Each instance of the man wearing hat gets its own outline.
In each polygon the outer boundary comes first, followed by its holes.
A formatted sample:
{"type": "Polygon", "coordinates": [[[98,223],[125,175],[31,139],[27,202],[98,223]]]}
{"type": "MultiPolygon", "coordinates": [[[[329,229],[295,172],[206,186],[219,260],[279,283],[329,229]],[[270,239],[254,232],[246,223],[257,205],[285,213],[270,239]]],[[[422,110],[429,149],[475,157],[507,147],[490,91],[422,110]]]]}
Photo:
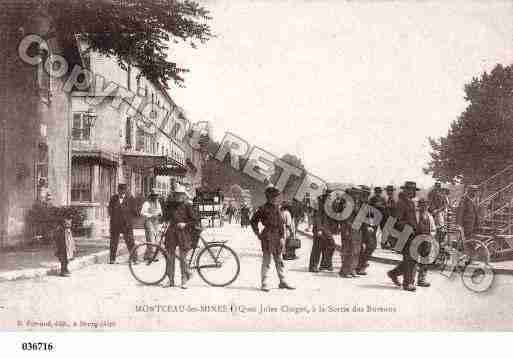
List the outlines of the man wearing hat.
{"type": "MultiPolygon", "coordinates": [[[[389,217],[397,218],[396,211],[396,201],[394,195],[395,191],[395,187],[392,185],[387,185],[385,189],[386,195],[385,210],[382,222],[381,229],[383,229],[389,217]]],[[[393,247],[393,243],[395,242],[391,236],[386,236],[389,238],[382,238],[381,247],[385,249],[393,247]]]]}
{"type": "MultiPolygon", "coordinates": [[[[361,237],[361,245],[360,252],[358,260],[358,265],[355,272],[359,275],[367,275],[367,272],[365,270],[369,265],[369,261],[370,257],[376,248],[376,227],[364,222],[360,227],[361,237]]],[[[365,185],[360,185],[360,197],[362,202],[361,205],[369,203],[369,197],[371,193],[370,187],[365,185]]],[[[367,218],[371,218],[372,216],[370,209],[367,214],[367,218]]]]}
{"type": "MultiPolygon", "coordinates": [[[[133,197],[128,192],[126,184],[118,184],[118,193],[112,196],[109,202],[108,211],[110,218],[110,265],[115,263],[120,234],[123,234],[123,238],[130,254],[134,246],[133,227],[133,217],[137,215],[137,212],[133,197]]],[[[136,262],[138,258],[131,258],[136,262]]]]}
{"type": "Polygon", "coordinates": [[[350,278],[357,277],[356,269],[358,265],[360,256],[361,246],[362,229],[355,230],[352,226],[352,224],[362,204],[362,195],[365,195],[360,188],[353,187],[346,190],[346,193],[354,200],[354,208],[352,214],[345,220],[340,223],[341,239],[341,253],[342,265],[340,269],[339,276],[343,278],[350,278]]]}
{"type": "Polygon", "coordinates": [[[469,185],[459,204],[457,211],[456,220],[457,223],[463,231],[465,239],[470,239],[477,228],[478,228],[479,222],[477,202],[477,194],[479,190],[479,186],[475,185],[469,185]]]}
{"type": "MultiPolygon", "coordinates": [[[[436,234],[436,228],[435,221],[433,217],[428,210],[428,201],[422,197],[417,203],[418,206],[417,219],[416,235],[425,235],[430,236],[433,241],[436,234]]],[[[417,260],[418,266],[418,278],[417,285],[423,287],[429,287],[430,283],[426,281],[427,274],[428,270],[428,265],[420,263],[417,260]]],[[[419,245],[418,252],[420,256],[427,257],[431,250],[431,244],[425,241],[424,241],[419,245]]]]}
{"type": "MultiPolygon", "coordinates": [[[[157,234],[158,232],[159,220],[162,215],[162,209],[159,200],[159,196],[156,190],[152,189],[149,195],[147,200],[142,204],[141,214],[144,219],[145,237],[147,243],[151,243],[156,240],[157,234]]],[[[148,259],[152,254],[150,251],[149,245],[145,254],[144,255],[144,259],[148,259]]]]}
{"type": "Polygon", "coordinates": [[[166,234],[165,244],[169,257],[168,275],[170,283],[168,287],[174,287],[174,282],[176,250],[178,247],[178,252],[181,275],[181,288],[186,289],[190,274],[186,258],[192,247],[193,240],[192,235],[198,224],[198,220],[193,209],[191,204],[187,202],[187,193],[185,189],[181,184],[176,184],[172,200],[166,204],[165,219],[169,224],[166,234]]]}
{"type": "Polygon", "coordinates": [[[325,210],[325,204],[333,189],[328,186],[323,194],[318,198],[317,225],[316,225],[321,254],[321,261],[319,270],[333,271],[332,259],[335,248],[335,243],[333,235],[337,233],[339,229],[338,226],[338,222],[328,215],[325,210]]]}
{"type": "MultiPolygon", "coordinates": [[[[366,223],[362,223],[362,247],[360,253],[358,267],[356,270],[358,275],[366,275],[366,269],[369,265],[369,260],[377,246],[377,232],[379,229],[379,225],[370,225],[366,223]]],[[[382,187],[375,187],[374,190],[375,194],[368,200],[368,204],[379,210],[384,218],[385,204],[385,200],[382,196],[382,187]]],[[[364,195],[364,203],[370,192],[370,188],[367,186],[360,186],[364,195]]],[[[368,216],[372,216],[370,210],[368,216]]]]}
{"type": "Polygon", "coordinates": [[[382,194],[383,190],[380,186],[374,188],[374,194],[369,200],[369,204],[380,211],[383,215],[383,217],[385,216],[386,206],[386,200],[382,194]]]}
{"type": "Polygon", "coordinates": [[[250,222],[253,231],[260,241],[263,255],[261,269],[261,290],[265,292],[269,292],[268,275],[272,256],[280,283],[279,284],[279,289],[295,289],[286,282],[284,266],[282,259],[282,254],[284,243],[284,225],[279,206],[279,201],[280,191],[271,185],[265,189],[266,203],[257,210],[252,217],[250,222]],[[262,231],[259,230],[259,222],[264,226],[262,231]]]}
{"type": "Polygon", "coordinates": [[[387,273],[389,277],[397,286],[401,286],[401,284],[398,279],[399,276],[403,276],[403,281],[402,285],[403,289],[409,291],[416,291],[415,282],[416,262],[410,253],[410,245],[415,233],[417,222],[415,206],[413,199],[416,195],[416,192],[420,190],[413,181],[406,181],[399,196],[397,203],[397,214],[396,229],[401,232],[408,225],[413,228],[413,232],[402,248],[402,253],[403,259],[395,268],[387,273]]]}

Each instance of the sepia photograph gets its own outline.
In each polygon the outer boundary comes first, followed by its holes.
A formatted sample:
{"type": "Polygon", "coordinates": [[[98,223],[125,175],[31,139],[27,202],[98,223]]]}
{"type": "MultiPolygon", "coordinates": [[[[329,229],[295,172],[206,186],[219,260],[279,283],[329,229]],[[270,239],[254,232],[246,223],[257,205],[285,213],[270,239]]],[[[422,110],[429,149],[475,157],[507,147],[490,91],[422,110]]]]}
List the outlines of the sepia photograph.
{"type": "MultiPolygon", "coordinates": [[[[400,332],[510,332],[513,324],[513,2],[497,0],[416,1],[412,0],[0,0],[0,259],[0,333],[186,332],[400,332]]],[[[36,340],[18,345],[23,352],[54,352],[55,342],[36,340]]]]}

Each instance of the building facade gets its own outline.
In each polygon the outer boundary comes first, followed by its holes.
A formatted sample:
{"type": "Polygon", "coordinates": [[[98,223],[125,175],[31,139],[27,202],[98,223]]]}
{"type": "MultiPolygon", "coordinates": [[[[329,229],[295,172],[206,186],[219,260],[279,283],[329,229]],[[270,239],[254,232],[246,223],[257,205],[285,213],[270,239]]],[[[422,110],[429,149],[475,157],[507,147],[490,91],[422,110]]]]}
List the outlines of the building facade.
{"type": "MultiPolygon", "coordinates": [[[[108,221],[107,206],[110,196],[115,193],[118,183],[126,183],[133,195],[141,201],[155,188],[163,197],[171,190],[172,183],[176,181],[195,186],[200,182],[202,160],[199,151],[190,146],[187,139],[191,126],[182,109],[175,104],[164,87],[141,76],[137,68],[132,66],[122,69],[115,60],[95,53],[85,53],[79,39],[72,43],[61,43],[58,36],[47,41],[48,45],[42,63],[35,66],[16,61],[17,78],[12,78],[6,72],[9,67],[5,66],[2,75],[7,78],[7,89],[2,90],[2,116],[0,139],[0,187],[2,199],[0,206],[0,247],[10,246],[27,239],[26,214],[35,202],[50,198],[53,205],[70,205],[83,207],[87,214],[86,224],[93,236],[108,234],[108,221]],[[70,62],[67,75],[54,79],[45,69],[45,58],[57,53],[70,62]],[[76,66],[91,74],[90,86],[83,88],[76,86],[66,89],[65,83],[76,66]],[[103,91],[105,84],[112,85],[117,91],[103,91]],[[132,105],[127,105],[130,96],[137,99],[132,105]]],[[[24,31],[28,33],[44,34],[49,25],[48,15],[42,9],[29,9],[24,31]]],[[[13,34],[18,42],[21,34],[13,34]]]]}
{"type": "Polygon", "coordinates": [[[60,90],[64,83],[62,78],[51,78],[44,69],[50,53],[69,57],[71,64],[78,59],[73,49],[55,39],[49,40],[46,46],[33,46],[28,53],[33,58],[39,57],[41,61],[32,65],[21,60],[17,50],[22,39],[29,34],[46,34],[51,26],[43,4],[39,7],[22,0],[5,4],[2,13],[0,34],[3,46],[0,58],[0,76],[2,83],[0,94],[0,198],[0,247],[12,246],[21,242],[29,235],[25,225],[27,212],[37,200],[48,193],[52,193],[52,202],[58,205],[69,204],[69,169],[70,129],[68,121],[70,109],[70,95],[60,90]]]}

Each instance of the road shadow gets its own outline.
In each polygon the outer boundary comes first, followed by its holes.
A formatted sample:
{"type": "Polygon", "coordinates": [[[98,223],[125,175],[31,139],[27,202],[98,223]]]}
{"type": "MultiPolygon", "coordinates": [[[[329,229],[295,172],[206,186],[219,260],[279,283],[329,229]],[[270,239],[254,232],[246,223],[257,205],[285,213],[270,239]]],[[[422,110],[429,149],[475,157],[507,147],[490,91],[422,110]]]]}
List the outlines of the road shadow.
{"type": "Polygon", "coordinates": [[[233,290],[256,291],[260,291],[260,288],[259,288],[255,286],[251,287],[237,286],[228,286],[224,288],[226,289],[233,290]]]}
{"type": "Polygon", "coordinates": [[[286,269],[288,270],[286,271],[303,273],[308,273],[313,276],[320,277],[337,277],[339,276],[337,271],[330,272],[328,271],[311,272],[307,269],[309,268],[294,268],[290,269],[286,269]]]}
{"type": "Polygon", "coordinates": [[[363,285],[358,285],[358,287],[372,289],[377,289],[381,290],[384,289],[393,290],[397,290],[401,289],[401,288],[394,285],[382,284],[365,284],[363,285]]]}
{"type": "MultiPolygon", "coordinates": [[[[291,269],[287,269],[287,271],[295,272],[310,273],[308,269],[309,268],[289,268],[291,269]]],[[[310,272],[313,274],[317,274],[319,273],[310,272]]]]}

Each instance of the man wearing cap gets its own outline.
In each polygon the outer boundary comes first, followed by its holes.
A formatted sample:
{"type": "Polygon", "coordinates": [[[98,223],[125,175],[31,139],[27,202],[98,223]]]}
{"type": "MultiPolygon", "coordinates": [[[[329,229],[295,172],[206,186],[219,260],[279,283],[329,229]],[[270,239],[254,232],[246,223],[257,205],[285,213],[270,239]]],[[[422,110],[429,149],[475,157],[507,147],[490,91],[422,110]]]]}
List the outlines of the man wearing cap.
{"type": "Polygon", "coordinates": [[[266,203],[257,210],[253,215],[250,222],[253,231],[260,241],[263,255],[261,269],[261,290],[265,292],[269,292],[268,279],[268,275],[272,256],[280,283],[279,284],[279,289],[295,289],[286,282],[284,266],[282,259],[282,254],[284,243],[284,224],[279,207],[279,201],[280,191],[272,186],[265,189],[266,203]],[[259,222],[264,226],[262,231],[259,230],[259,222]]]}
{"type": "Polygon", "coordinates": [[[354,200],[354,208],[352,214],[345,220],[340,223],[341,239],[341,253],[342,265],[340,269],[339,276],[343,278],[349,278],[358,277],[356,271],[359,261],[361,246],[361,237],[362,235],[361,228],[357,230],[352,228],[352,224],[362,204],[362,190],[353,186],[345,191],[354,200]]]}
{"type": "Polygon", "coordinates": [[[187,193],[185,189],[182,185],[178,184],[175,187],[173,199],[166,204],[165,219],[169,224],[166,234],[166,239],[165,244],[168,251],[169,258],[168,275],[170,281],[169,286],[173,288],[174,284],[176,249],[178,246],[178,251],[181,274],[181,288],[186,290],[188,281],[190,277],[190,272],[188,267],[187,256],[192,247],[192,234],[198,225],[198,220],[193,209],[191,204],[187,202],[187,193]]]}
{"type": "Polygon", "coordinates": [[[446,200],[442,191],[441,182],[435,182],[434,188],[429,192],[428,197],[428,209],[435,221],[436,226],[441,227],[445,225],[445,221],[444,214],[447,208],[448,204],[446,200]]]}
{"type": "MultiPolygon", "coordinates": [[[[147,200],[142,204],[141,214],[144,219],[145,237],[147,243],[151,243],[156,240],[157,234],[158,232],[159,220],[162,215],[162,209],[159,200],[159,196],[155,189],[152,189],[149,195],[147,200]]],[[[152,255],[150,246],[147,246],[146,254],[144,252],[144,259],[148,259],[152,255]]]]}
{"type": "MultiPolygon", "coordinates": [[[[360,253],[358,267],[356,271],[358,275],[366,275],[366,269],[369,265],[369,260],[377,246],[377,237],[378,225],[370,225],[364,222],[361,229],[362,231],[362,247],[360,253]]],[[[375,193],[368,201],[369,205],[370,205],[377,209],[383,214],[385,210],[385,199],[381,196],[382,191],[382,187],[375,187],[374,191],[375,193]]],[[[362,185],[361,187],[363,195],[362,199],[365,203],[370,193],[370,187],[362,185]]],[[[368,216],[372,216],[370,210],[368,216]]]]}
{"type": "MultiPolygon", "coordinates": [[[[110,217],[110,265],[115,263],[120,234],[123,234],[123,238],[130,253],[131,253],[134,246],[133,227],[133,217],[137,215],[136,207],[132,196],[128,193],[126,184],[118,184],[118,193],[112,196],[109,202],[108,209],[108,213],[110,217]]],[[[138,258],[132,258],[132,260],[136,262],[138,258]]]]}
{"type": "MultiPolygon", "coordinates": [[[[389,217],[397,218],[396,209],[397,204],[394,195],[395,191],[395,187],[392,185],[387,185],[385,189],[387,198],[385,204],[385,211],[381,225],[381,229],[383,229],[389,217]]],[[[385,249],[393,247],[394,243],[392,236],[387,236],[387,238],[382,237],[381,247],[385,249]]]]}
{"type": "Polygon", "coordinates": [[[456,221],[457,223],[463,231],[465,239],[470,239],[477,228],[479,224],[478,212],[477,203],[477,194],[479,190],[479,186],[475,185],[470,185],[460,201],[457,212],[456,221]]]}
{"type": "Polygon", "coordinates": [[[417,222],[415,206],[413,199],[416,195],[416,192],[420,190],[413,181],[406,181],[399,196],[397,203],[397,220],[395,226],[397,230],[401,232],[408,225],[413,229],[413,233],[406,242],[401,250],[403,258],[401,262],[392,270],[387,273],[389,277],[397,286],[401,286],[401,284],[398,280],[398,276],[403,276],[403,281],[402,285],[403,289],[409,291],[416,291],[415,282],[416,262],[410,253],[410,245],[415,233],[417,222]]]}
{"type": "MultiPolygon", "coordinates": [[[[416,235],[426,235],[431,237],[431,240],[434,240],[436,233],[436,228],[435,221],[433,217],[428,210],[428,203],[425,198],[421,198],[417,203],[418,206],[417,219],[416,235]]],[[[428,270],[428,264],[422,264],[417,259],[418,267],[418,276],[417,285],[423,287],[429,287],[430,283],[426,281],[427,274],[428,270]]],[[[431,250],[431,245],[428,241],[424,241],[418,246],[418,251],[419,255],[425,258],[428,256],[431,250]]]]}
{"type": "Polygon", "coordinates": [[[369,204],[380,211],[383,215],[383,219],[385,217],[386,207],[386,203],[387,201],[382,194],[383,190],[382,191],[382,187],[375,187],[374,190],[374,194],[369,200],[369,204]]]}
{"type": "Polygon", "coordinates": [[[319,229],[320,228],[319,217],[318,213],[320,209],[318,208],[316,209],[312,209],[311,215],[312,221],[311,219],[312,231],[312,246],[309,261],[309,272],[315,273],[319,271],[319,264],[321,256],[321,233],[319,229]]]}
{"type": "Polygon", "coordinates": [[[323,195],[319,196],[318,202],[317,221],[317,232],[319,240],[321,255],[321,261],[319,270],[333,271],[332,259],[335,248],[335,242],[333,237],[338,231],[338,223],[325,212],[325,203],[332,192],[331,188],[327,187],[323,195]]]}

